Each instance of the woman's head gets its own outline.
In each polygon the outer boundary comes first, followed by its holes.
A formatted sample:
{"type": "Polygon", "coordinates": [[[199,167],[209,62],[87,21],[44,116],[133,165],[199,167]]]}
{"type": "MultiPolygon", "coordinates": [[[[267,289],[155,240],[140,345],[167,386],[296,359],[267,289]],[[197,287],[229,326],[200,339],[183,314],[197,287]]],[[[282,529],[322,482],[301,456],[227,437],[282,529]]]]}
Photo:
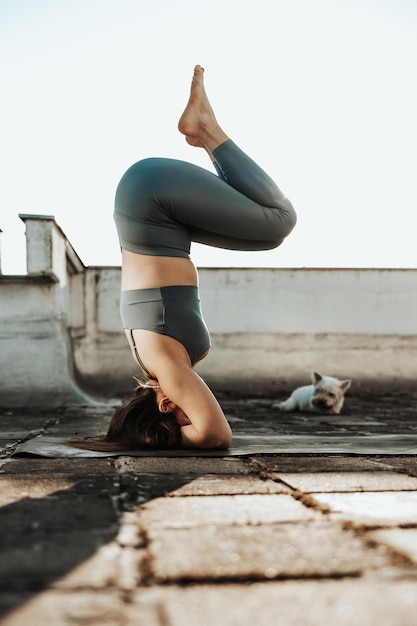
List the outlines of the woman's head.
{"type": "Polygon", "coordinates": [[[181,429],[176,413],[176,408],[163,393],[161,390],[146,386],[139,382],[134,391],[134,395],[118,407],[113,415],[106,436],[75,440],[68,442],[77,447],[88,449],[106,451],[131,450],[145,448],[166,449],[179,447],[181,440],[181,429]]]}

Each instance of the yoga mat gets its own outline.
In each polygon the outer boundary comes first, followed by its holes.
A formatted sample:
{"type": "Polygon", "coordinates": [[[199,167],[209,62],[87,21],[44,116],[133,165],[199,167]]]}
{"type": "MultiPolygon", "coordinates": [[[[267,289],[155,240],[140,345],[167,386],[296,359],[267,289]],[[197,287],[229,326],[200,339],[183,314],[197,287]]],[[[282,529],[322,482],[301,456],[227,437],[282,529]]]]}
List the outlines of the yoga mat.
{"type": "Polygon", "coordinates": [[[12,456],[36,456],[54,458],[88,458],[125,456],[140,457],[212,457],[245,456],[259,454],[322,454],[375,455],[417,455],[417,434],[365,435],[332,435],[326,436],[304,435],[270,435],[266,436],[246,435],[236,435],[233,439],[231,450],[204,450],[188,449],[156,451],[146,450],[138,450],[118,452],[100,452],[79,449],[66,445],[66,438],[40,435],[17,446],[12,456]]]}

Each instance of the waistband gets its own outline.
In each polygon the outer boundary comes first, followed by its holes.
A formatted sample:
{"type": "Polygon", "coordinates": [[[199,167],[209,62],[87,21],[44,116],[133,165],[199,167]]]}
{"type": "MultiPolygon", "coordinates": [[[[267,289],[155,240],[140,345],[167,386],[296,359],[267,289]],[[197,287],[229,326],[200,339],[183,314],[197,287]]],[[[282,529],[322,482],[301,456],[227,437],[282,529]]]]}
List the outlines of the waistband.
{"type": "Polygon", "coordinates": [[[121,291],[121,303],[124,305],[128,305],[132,303],[149,302],[165,300],[181,300],[188,299],[199,300],[199,289],[197,286],[187,285],[176,285],[170,286],[121,291]]]}

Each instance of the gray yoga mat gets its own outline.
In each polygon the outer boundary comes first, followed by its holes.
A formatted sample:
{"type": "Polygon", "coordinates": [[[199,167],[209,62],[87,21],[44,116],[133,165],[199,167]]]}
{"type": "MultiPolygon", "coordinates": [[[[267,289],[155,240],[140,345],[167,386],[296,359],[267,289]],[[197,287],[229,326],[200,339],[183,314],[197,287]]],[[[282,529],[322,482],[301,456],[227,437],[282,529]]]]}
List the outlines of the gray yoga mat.
{"type": "Polygon", "coordinates": [[[84,458],[125,456],[140,457],[213,457],[241,456],[259,454],[336,454],[359,455],[417,455],[417,434],[370,435],[369,436],[343,435],[316,436],[312,435],[270,435],[266,436],[246,435],[236,435],[233,439],[231,450],[189,450],[185,449],[157,451],[145,450],[137,450],[120,452],[99,452],[79,449],[66,445],[66,439],[62,437],[44,436],[38,436],[17,446],[12,456],[36,456],[54,458],[84,458]]]}

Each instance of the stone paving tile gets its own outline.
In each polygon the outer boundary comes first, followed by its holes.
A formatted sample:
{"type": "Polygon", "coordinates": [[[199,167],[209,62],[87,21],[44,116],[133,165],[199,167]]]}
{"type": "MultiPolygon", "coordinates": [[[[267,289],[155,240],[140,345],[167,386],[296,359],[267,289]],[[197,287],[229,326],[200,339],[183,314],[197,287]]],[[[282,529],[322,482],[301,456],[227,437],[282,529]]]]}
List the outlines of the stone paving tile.
{"type": "Polygon", "coordinates": [[[10,541],[2,547],[2,557],[0,561],[0,587],[2,591],[8,590],[33,591],[39,590],[56,580],[64,576],[93,556],[104,545],[111,541],[117,535],[117,529],[110,528],[100,532],[92,529],[82,532],[30,533],[10,541]]]}
{"type": "Polygon", "coordinates": [[[6,475],[0,475],[0,506],[5,506],[29,498],[36,499],[56,495],[64,495],[68,491],[77,496],[88,495],[96,497],[100,497],[107,494],[110,495],[120,490],[119,485],[119,480],[117,476],[98,475],[94,476],[70,476],[63,474],[56,474],[51,477],[44,474],[36,475],[20,475],[16,474],[6,475]]]}
{"type": "Polygon", "coordinates": [[[365,492],[361,493],[315,493],[313,498],[321,504],[330,508],[331,514],[337,516],[337,518],[349,520],[366,525],[387,525],[412,524],[417,526],[417,492],[365,492]]]}
{"type": "Polygon", "coordinates": [[[119,473],[137,473],[184,474],[188,475],[197,474],[250,474],[252,471],[246,462],[236,458],[224,457],[226,458],[206,458],[195,456],[197,457],[177,457],[171,458],[157,457],[142,457],[138,458],[128,457],[119,457],[114,462],[114,466],[119,473]]]}
{"type": "Polygon", "coordinates": [[[413,476],[417,476],[417,456],[411,456],[413,457],[407,456],[409,457],[379,457],[370,459],[370,462],[376,465],[383,466],[384,468],[395,469],[413,476]]]}
{"type": "Polygon", "coordinates": [[[56,589],[65,589],[69,592],[80,589],[104,589],[112,587],[127,591],[137,588],[141,581],[140,573],[142,561],[145,555],[143,550],[126,547],[121,547],[117,541],[111,541],[101,547],[92,555],[74,567],[66,574],[51,582],[50,587],[56,589]]]}
{"type": "MultiPolygon", "coordinates": [[[[416,394],[409,391],[405,392],[402,396],[391,394],[385,389],[383,393],[375,390],[363,391],[356,389],[354,395],[351,388],[346,399],[340,419],[359,418],[391,423],[392,428],[396,425],[401,425],[408,418],[412,423],[417,417],[417,399],[416,394]]],[[[255,420],[261,424],[269,419],[274,424],[279,424],[283,422],[300,424],[311,422],[329,421],[334,417],[318,413],[314,414],[302,413],[297,412],[285,414],[271,408],[272,403],[286,398],[292,390],[288,389],[281,394],[270,399],[264,398],[221,399],[221,403],[227,413],[248,420],[255,420]]]]}
{"type": "Polygon", "coordinates": [[[413,561],[417,564],[417,529],[397,528],[387,529],[370,532],[369,536],[377,541],[388,545],[405,554],[413,561]]]}
{"type": "Polygon", "coordinates": [[[357,455],[363,456],[385,454],[383,455],[417,454],[417,433],[386,434],[388,433],[365,436],[359,433],[343,433],[315,432],[310,435],[291,434],[287,436],[270,434],[266,436],[254,438],[247,434],[244,438],[247,447],[245,451],[241,452],[239,446],[235,446],[235,452],[252,455],[269,453],[276,454],[317,454],[329,456],[330,454],[357,455]]]}
{"type": "Polygon", "coordinates": [[[74,482],[65,476],[56,476],[52,477],[46,476],[41,477],[28,475],[22,476],[18,475],[12,476],[0,476],[0,507],[17,502],[25,498],[41,498],[50,495],[57,491],[61,491],[74,487],[74,482]]]}
{"type": "Polygon", "coordinates": [[[335,524],[310,522],[306,523],[276,524],[253,526],[225,526],[213,524],[191,528],[169,529],[165,527],[149,527],[147,532],[149,541],[148,550],[151,558],[149,567],[156,581],[236,579],[249,580],[297,577],[358,575],[365,570],[388,566],[390,562],[388,552],[384,547],[368,548],[353,534],[335,524]]]}
{"type": "Polygon", "coordinates": [[[63,532],[43,534],[36,533],[14,542],[2,551],[2,559],[0,563],[0,588],[12,590],[20,589],[29,590],[41,589],[47,584],[52,588],[71,590],[109,588],[110,586],[129,591],[137,587],[141,579],[140,572],[147,553],[142,549],[137,524],[134,528],[134,533],[127,537],[129,528],[122,521],[120,528],[106,529],[105,533],[93,529],[83,532],[63,532]]]}
{"type": "Polygon", "coordinates": [[[159,498],[143,505],[139,513],[141,526],[146,529],[155,528],[183,528],[201,525],[219,524],[252,525],[296,521],[321,518],[321,514],[304,506],[298,501],[287,495],[256,495],[214,496],[197,496],[182,498],[159,498]]]}
{"type": "Polygon", "coordinates": [[[120,473],[119,478],[121,487],[121,491],[119,499],[120,504],[123,504],[123,509],[126,510],[136,505],[141,504],[158,497],[169,495],[176,490],[190,483],[195,479],[195,475],[185,475],[181,473],[175,474],[163,474],[157,473],[153,474],[147,473],[136,474],[130,473],[120,473]]]}
{"type": "Polygon", "coordinates": [[[417,598],[415,583],[405,582],[395,584],[373,581],[354,580],[326,581],[293,581],[248,584],[244,586],[235,584],[218,586],[207,585],[153,589],[138,593],[142,598],[147,597],[149,602],[158,602],[165,607],[166,623],[170,626],[252,626],[409,626],[416,626],[417,598]]]}
{"type": "Polygon", "coordinates": [[[122,549],[117,543],[113,541],[102,546],[90,557],[81,562],[64,576],[59,578],[51,584],[54,588],[67,589],[80,589],[84,588],[93,589],[107,588],[111,586],[117,587],[119,580],[119,565],[122,549]]]}
{"type": "Polygon", "coordinates": [[[79,414],[76,418],[68,419],[68,416],[64,416],[48,427],[48,434],[50,435],[66,437],[70,438],[75,437],[82,437],[105,433],[108,426],[108,420],[101,417],[97,418],[93,418],[87,414],[79,414]]]}
{"type": "Polygon", "coordinates": [[[44,474],[53,475],[60,474],[84,476],[88,474],[92,475],[96,475],[104,473],[109,474],[116,473],[114,466],[114,460],[107,458],[71,458],[67,459],[35,458],[15,457],[8,460],[0,466],[0,474],[44,474]]]}
{"type": "MultiPolygon", "coordinates": [[[[116,590],[108,590],[101,592],[85,590],[80,590],[75,594],[69,594],[65,592],[49,590],[34,597],[16,608],[3,618],[1,626],[43,626],[47,625],[56,626],[131,626],[126,617],[126,605],[120,598],[116,590]]],[[[136,626],[162,626],[151,606],[153,614],[149,611],[136,616],[136,626]]]]}
{"type": "Polygon", "coordinates": [[[68,440],[74,438],[80,438],[95,435],[101,435],[106,433],[106,428],[92,424],[89,418],[81,420],[76,424],[71,423],[67,424],[61,424],[53,425],[47,428],[47,432],[48,436],[59,437],[68,440]]]}
{"type": "Polygon", "coordinates": [[[56,413],[50,409],[40,412],[39,413],[35,408],[22,414],[19,410],[14,411],[2,411],[0,408],[0,422],[2,426],[2,438],[16,440],[27,437],[31,433],[35,434],[44,428],[49,424],[52,424],[57,418],[56,413]]]}
{"type": "Polygon", "coordinates": [[[26,498],[13,505],[0,508],[0,526],[2,530],[0,538],[0,544],[2,544],[5,536],[10,534],[16,536],[20,540],[21,535],[32,531],[43,532],[60,529],[67,530],[82,530],[92,528],[108,528],[118,523],[118,518],[113,504],[110,498],[95,497],[93,502],[91,496],[85,496],[69,497],[67,491],[43,498],[26,498]]]}
{"type": "Polygon", "coordinates": [[[281,483],[248,475],[243,476],[222,474],[217,475],[207,474],[198,477],[194,475],[142,474],[138,476],[129,474],[121,476],[121,482],[130,495],[130,505],[141,504],[158,497],[165,496],[170,497],[244,495],[256,494],[260,495],[292,493],[292,489],[281,483]],[[124,484],[128,478],[130,485],[124,484]]]}
{"type": "Polygon", "coordinates": [[[383,422],[372,417],[360,415],[344,414],[339,415],[330,415],[325,417],[321,417],[321,421],[330,425],[337,426],[365,426],[370,427],[379,425],[383,425],[383,422]]]}
{"type": "Polygon", "coordinates": [[[375,467],[369,459],[369,457],[332,455],[296,455],[292,456],[280,455],[263,455],[261,456],[253,455],[250,460],[257,462],[268,471],[277,473],[282,472],[334,472],[375,471],[375,467]]]}
{"type": "Polygon", "coordinates": [[[297,490],[309,493],[320,492],[331,492],[398,491],[417,490],[417,478],[398,473],[381,471],[379,472],[333,472],[301,473],[278,473],[277,476],[288,485],[297,490]]]}
{"type": "Polygon", "coordinates": [[[262,479],[251,476],[239,476],[233,475],[229,476],[205,475],[207,476],[197,478],[167,494],[174,497],[193,496],[201,496],[259,494],[267,494],[290,493],[291,489],[285,485],[269,479],[262,479]]]}

